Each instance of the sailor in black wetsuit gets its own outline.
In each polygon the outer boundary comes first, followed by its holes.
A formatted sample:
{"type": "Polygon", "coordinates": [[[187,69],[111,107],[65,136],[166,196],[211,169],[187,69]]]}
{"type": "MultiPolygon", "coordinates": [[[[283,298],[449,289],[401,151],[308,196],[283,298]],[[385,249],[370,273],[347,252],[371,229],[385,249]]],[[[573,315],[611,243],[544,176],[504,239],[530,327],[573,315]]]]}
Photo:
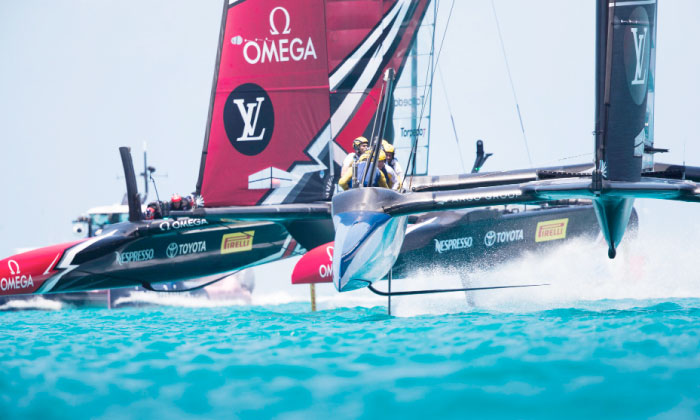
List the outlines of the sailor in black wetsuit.
{"type": "Polygon", "coordinates": [[[146,220],[163,219],[161,202],[152,202],[147,205],[146,213],[145,211],[144,215],[144,219],[146,220]]]}
{"type": "Polygon", "coordinates": [[[163,202],[159,201],[149,203],[147,210],[143,217],[147,220],[161,219],[165,216],[167,216],[173,211],[184,211],[191,210],[195,205],[195,200],[191,197],[182,197],[178,194],[173,194],[170,201],[163,202]]]}

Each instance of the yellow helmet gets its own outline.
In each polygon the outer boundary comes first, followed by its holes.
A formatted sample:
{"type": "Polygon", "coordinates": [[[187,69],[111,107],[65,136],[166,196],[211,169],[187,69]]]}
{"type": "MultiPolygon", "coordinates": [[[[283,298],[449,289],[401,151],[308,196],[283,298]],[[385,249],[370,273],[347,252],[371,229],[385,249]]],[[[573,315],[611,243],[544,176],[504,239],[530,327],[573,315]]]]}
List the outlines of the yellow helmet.
{"type": "Polygon", "coordinates": [[[386,140],[382,140],[382,147],[386,153],[393,153],[395,152],[394,148],[395,147],[386,140]]]}
{"type": "Polygon", "coordinates": [[[353,146],[354,148],[358,148],[360,145],[364,143],[369,144],[369,142],[365,137],[361,136],[358,136],[353,142],[353,146]]]}
{"type": "MultiPolygon", "coordinates": [[[[370,152],[372,151],[367,151],[360,156],[359,161],[363,161],[368,160],[372,153],[370,152]]],[[[379,157],[379,161],[385,161],[386,159],[386,154],[382,151],[380,149],[379,157]]]]}

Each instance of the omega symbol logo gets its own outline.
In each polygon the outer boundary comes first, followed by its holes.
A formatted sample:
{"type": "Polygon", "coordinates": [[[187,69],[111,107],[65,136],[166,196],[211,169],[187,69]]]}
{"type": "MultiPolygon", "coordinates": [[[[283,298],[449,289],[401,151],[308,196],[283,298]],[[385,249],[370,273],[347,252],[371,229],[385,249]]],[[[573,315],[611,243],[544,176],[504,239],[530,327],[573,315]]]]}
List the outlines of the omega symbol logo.
{"type": "Polygon", "coordinates": [[[290,16],[288,12],[285,8],[280,6],[273,8],[269,15],[270,31],[270,35],[279,35],[277,28],[274,21],[275,14],[277,11],[281,11],[285,18],[285,28],[281,34],[288,34],[291,32],[290,25],[290,16]]]}
{"type": "Polygon", "coordinates": [[[12,275],[19,275],[20,273],[20,269],[19,265],[16,261],[12,260],[9,260],[8,263],[8,267],[12,275]],[[13,268],[14,265],[14,270],[13,268]]]}
{"type": "Polygon", "coordinates": [[[262,152],[270,142],[274,128],[274,111],[272,103],[266,91],[258,85],[253,83],[246,83],[233,90],[227,99],[223,112],[224,127],[228,138],[232,146],[239,152],[248,156],[253,156],[262,152]]]}
{"type": "Polygon", "coordinates": [[[245,62],[252,65],[277,63],[285,63],[289,64],[293,62],[306,61],[310,59],[318,60],[313,39],[314,28],[308,26],[304,27],[295,27],[296,33],[292,35],[290,13],[285,7],[277,6],[272,9],[269,14],[269,29],[247,28],[241,33],[232,34],[230,38],[230,44],[242,47],[236,50],[240,51],[245,62]],[[262,33],[257,32],[259,29],[262,33]]]}

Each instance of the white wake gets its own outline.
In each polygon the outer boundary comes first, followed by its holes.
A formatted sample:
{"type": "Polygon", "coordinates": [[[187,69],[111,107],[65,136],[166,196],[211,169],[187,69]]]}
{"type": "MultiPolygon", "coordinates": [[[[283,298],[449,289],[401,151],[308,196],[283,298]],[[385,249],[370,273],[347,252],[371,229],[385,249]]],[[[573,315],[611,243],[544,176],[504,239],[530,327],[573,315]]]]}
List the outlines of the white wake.
{"type": "Polygon", "coordinates": [[[474,265],[460,275],[439,270],[423,271],[410,280],[412,288],[483,287],[503,285],[549,284],[545,286],[472,292],[468,295],[457,293],[439,295],[403,297],[395,300],[395,311],[398,315],[409,316],[427,313],[445,313],[481,310],[515,312],[575,307],[620,308],[639,305],[640,300],[700,298],[700,273],[697,268],[699,222],[691,222],[678,229],[642,229],[637,237],[624,239],[614,260],[608,259],[606,243],[581,240],[569,241],[554,249],[541,253],[529,252],[512,260],[504,261],[489,271],[474,265]]]}

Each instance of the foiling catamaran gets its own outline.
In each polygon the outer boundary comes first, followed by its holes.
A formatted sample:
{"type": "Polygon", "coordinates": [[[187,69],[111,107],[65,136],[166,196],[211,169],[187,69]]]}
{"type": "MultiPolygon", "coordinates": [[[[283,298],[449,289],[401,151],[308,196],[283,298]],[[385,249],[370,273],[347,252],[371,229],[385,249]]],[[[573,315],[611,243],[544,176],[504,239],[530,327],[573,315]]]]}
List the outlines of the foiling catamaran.
{"type": "Polygon", "coordinates": [[[609,244],[612,258],[633,213],[633,198],[644,197],[696,201],[700,168],[654,164],[652,131],[656,1],[598,1],[596,160],[594,164],[438,177],[414,176],[403,192],[367,187],[334,194],[340,165],[354,138],[361,134],[372,139],[375,165],[381,137],[395,140],[398,158],[402,156],[400,139],[408,142],[404,152],[410,172],[417,175],[421,151],[427,162],[427,139],[423,111],[429,99],[418,91],[416,80],[418,57],[416,48],[425,16],[430,14],[429,0],[388,0],[376,2],[341,2],[314,0],[282,3],[270,0],[225,1],[208,122],[196,191],[206,205],[187,212],[173,212],[164,220],[143,220],[129,149],[120,148],[127,186],[130,221],[106,227],[98,237],[29,251],[0,261],[0,295],[53,293],[140,285],[154,291],[154,284],[195,278],[202,279],[201,288],[242,269],[310,251],[324,253],[330,241],[335,245],[331,274],[339,292],[370,286],[375,282],[420,260],[411,251],[430,249],[428,263],[445,253],[462,252],[460,259],[492,255],[498,249],[513,251],[531,246],[547,246],[573,236],[602,232],[609,244]],[[500,209],[460,211],[467,208],[525,203],[548,205],[517,213],[500,209]],[[454,236],[454,225],[470,230],[470,235],[454,236]],[[408,74],[414,81],[402,92],[400,83],[408,74]],[[398,106],[407,105],[410,116],[402,120],[398,106]],[[398,98],[392,96],[394,70],[398,81],[398,98]],[[412,214],[439,212],[419,217],[408,227],[412,214]],[[568,199],[584,199],[589,204],[575,205],[568,199]]]}
{"type": "Polygon", "coordinates": [[[608,256],[613,259],[633,213],[633,203],[636,198],[652,198],[694,202],[700,201],[700,189],[696,183],[700,178],[700,168],[681,165],[654,164],[653,154],[667,150],[655,148],[653,142],[653,109],[655,69],[657,0],[629,1],[597,0],[595,161],[591,170],[582,171],[538,169],[534,175],[517,172],[475,176],[439,177],[418,184],[410,192],[402,194],[376,188],[359,188],[333,197],[333,218],[336,229],[334,242],[333,279],[339,291],[368,287],[374,290],[373,283],[389,274],[397,258],[409,214],[507,204],[522,204],[560,199],[586,199],[592,201],[599,226],[608,245],[608,256]]]}

